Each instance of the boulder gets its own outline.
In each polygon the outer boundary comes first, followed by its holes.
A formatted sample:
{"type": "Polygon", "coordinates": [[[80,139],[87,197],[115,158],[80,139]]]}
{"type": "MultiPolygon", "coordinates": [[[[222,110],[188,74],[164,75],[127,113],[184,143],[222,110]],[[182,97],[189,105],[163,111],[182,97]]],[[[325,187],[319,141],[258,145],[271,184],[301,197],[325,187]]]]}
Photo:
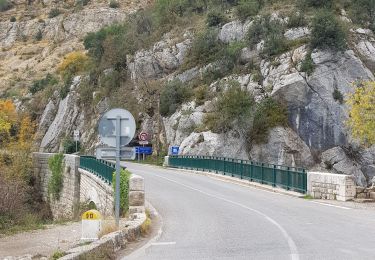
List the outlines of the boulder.
{"type": "Polygon", "coordinates": [[[231,43],[229,42],[239,41],[243,40],[246,35],[248,30],[252,23],[251,21],[247,21],[244,23],[238,20],[227,23],[227,24],[224,25],[220,31],[218,36],[219,40],[225,43],[231,43]]]}
{"type": "Polygon", "coordinates": [[[327,168],[325,169],[330,170],[335,173],[340,174],[350,175],[355,176],[356,184],[363,187],[367,186],[367,181],[365,176],[361,170],[361,165],[353,158],[349,157],[344,149],[340,147],[335,147],[322,153],[321,158],[322,164],[321,166],[327,168]]]}
{"type": "Polygon", "coordinates": [[[268,138],[268,142],[264,144],[254,144],[251,149],[250,154],[251,159],[255,161],[264,162],[279,165],[286,165],[296,167],[311,167],[314,163],[313,157],[309,148],[299,136],[291,129],[287,127],[276,127],[269,132],[268,138]]]}
{"type": "Polygon", "coordinates": [[[215,156],[219,156],[240,159],[248,160],[249,158],[246,151],[246,142],[245,138],[235,131],[232,131],[226,134],[218,134],[207,131],[208,132],[196,133],[194,132],[184,139],[180,146],[180,154],[185,155],[196,155],[215,156]]]}

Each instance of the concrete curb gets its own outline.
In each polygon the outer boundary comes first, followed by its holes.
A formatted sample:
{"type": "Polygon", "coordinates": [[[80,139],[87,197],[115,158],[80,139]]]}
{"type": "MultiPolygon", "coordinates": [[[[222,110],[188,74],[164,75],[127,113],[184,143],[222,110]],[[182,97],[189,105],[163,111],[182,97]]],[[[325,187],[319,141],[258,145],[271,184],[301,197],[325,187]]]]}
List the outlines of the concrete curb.
{"type": "Polygon", "coordinates": [[[115,259],[116,253],[120,250],[125,248],[126,244],[137,239],[141,236],[141,225],[145,222],[147,217],[145,213],[133,213],[134,219],[125,222],[125,228],[121,230],[108,234],[104,236],[100,239],[91,243],[92,244],[80,246],[67,251],[67,255],[58,259],[63,260],[93,259],[115,259]]]}

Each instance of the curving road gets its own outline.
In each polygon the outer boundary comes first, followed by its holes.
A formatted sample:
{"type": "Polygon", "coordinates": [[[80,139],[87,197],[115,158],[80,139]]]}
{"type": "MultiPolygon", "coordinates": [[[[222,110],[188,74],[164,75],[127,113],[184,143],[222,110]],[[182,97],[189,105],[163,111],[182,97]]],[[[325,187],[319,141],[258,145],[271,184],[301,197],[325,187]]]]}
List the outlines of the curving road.
{"type": "Polygon", "coordinates": [[[216,179],[183,171],[129,163],[125,163],[129,170],[145,178],[146,192],[146,198],[157,210],[163,220],[163,230],[159,239],[151,244],[144,250],[139,250],[123,259],[125,259],[239,259],[375,259],[375,211],[336,206],[329,206],[298,198],[283,195],[221,181],[216,179]]]}

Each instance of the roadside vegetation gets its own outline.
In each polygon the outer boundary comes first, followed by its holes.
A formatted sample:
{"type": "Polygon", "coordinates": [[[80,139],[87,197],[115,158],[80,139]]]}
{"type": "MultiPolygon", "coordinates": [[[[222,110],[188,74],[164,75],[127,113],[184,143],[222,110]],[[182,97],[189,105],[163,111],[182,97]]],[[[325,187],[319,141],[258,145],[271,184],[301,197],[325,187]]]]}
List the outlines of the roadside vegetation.
{"type": "Polygon", "coordinates": [[[47,204],[43,202],[41,193],[36,183],[36,175],[34,177],[31,154],[35,127],[29,115],[21,112],[17,112],[14,104],[9,100],[0,100],[0,199],[0,234],[9,234],[21,231],[39,228],[45,223],[51,220],[51,215],[47,204]]]}
{"type": "Polygon", "coordinates": [[[353,137],[358,139],[364,146],[368,147],[375,144],[375,82],[359,82],[355,84],[356,88],[355,92],[347,98],[346,102],[349,107],[350,118],[347,121],[347,125],[351,130],[353,137]]]}

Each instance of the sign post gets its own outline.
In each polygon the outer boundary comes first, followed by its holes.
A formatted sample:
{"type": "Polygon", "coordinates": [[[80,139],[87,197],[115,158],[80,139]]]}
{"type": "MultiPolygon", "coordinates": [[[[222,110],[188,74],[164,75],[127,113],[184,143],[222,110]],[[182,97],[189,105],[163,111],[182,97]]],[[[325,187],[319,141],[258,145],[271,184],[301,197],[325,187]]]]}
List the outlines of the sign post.
{"type": "Polygon", "coordinates": [[[74,134],[74,139],[76,147],[76,152],[78,152],[78,143],[80,134],[79,130],[74,130],[73,136],[74,134]]]}
{"type": "MultiPolygon", "coordinates": [[[[138,136],[139,140],[139,144],[143,145],[141,146],[143,147],[148,144],[148,133],[144,132],[141,132],[138,136]]],[[[143,152],[143,162],[145,159],[145,155],[143,152]]]]}
{"type": "Polygon", "coordinates": [[[111,147],[116,147],[116,170],[115,201],[115,210],[116,226],[119,227],[120,205],[120,156],[121,146],[124,146],[130,143],[130,142],[134,136],[136,127],[134,118],[130,112],[123,109],[117,108],[109,111],[104,114],[101,119],[99,123],[99,133],[101,141],[111,147]]]}

